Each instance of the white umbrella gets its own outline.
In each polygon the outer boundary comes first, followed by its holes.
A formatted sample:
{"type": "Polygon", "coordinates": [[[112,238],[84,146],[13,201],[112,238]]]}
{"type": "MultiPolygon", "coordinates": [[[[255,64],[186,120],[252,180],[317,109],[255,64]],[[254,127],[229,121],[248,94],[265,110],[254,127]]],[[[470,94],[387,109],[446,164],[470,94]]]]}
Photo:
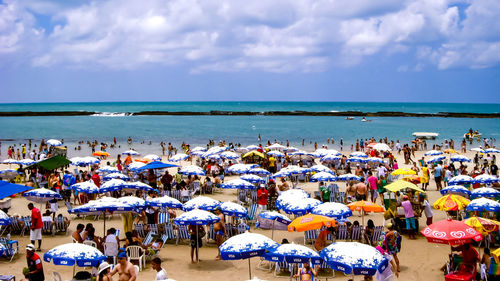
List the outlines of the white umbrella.
{"type": "Polygon", "coordinates": [[[206,152],[207,150],[207,149],[203,147],[197,146],[190,150],[190,152],[198,152],[196,151],[206,152]]]}
{"type": "Polygon", "coordinates": [[[444,153],[441,151],[435,150],[431,150],[429,151],[428,151],[423,155],[428,156],[432,156],[441,155],[444,153]]]}
{"type": "Polygon", "coordinates": [[[130,156],[136,155],[140,155],[140,153],[134,150],[128,150],[121,153],[124,155],[132,155],[130,156]]]}
{"type": "Polygon", "coordinates": [[[38,188],[40,189],[33,189],[22,194],[25,198],[29,200],[38,203],[45,203],[51,200],[56,199],[58,200],[62,199],[62,196],[56,192],[48,189],[42,188],[38,188]]]}
{"type": "Polygon", "coordinates": [[[161,157],[157,155],[153,154],[149,154],[145,156],[142,158],[148,159],[152,161],[161,161],[161,157]]]}
{"type": "Polygon", "coordinates": [[[225,151],[221,153],[220,156],[225,159],[237,159],[241,156],[236,153],[229,151],[225,151]]]}
{"type": "Polygon", "coordinates": [[[203,196],[198,196],[188,201],[183,205],[183,209],[187,211],[192,211],[190,210],[198,209],[207,211],[211,211],[219,207],[220,203],[220,202],[216,200],[209,197],[203,196]]]}
{"type": "Polygon", "coordinates": [[[286,147],[278,143],[275,143],[271,145],[266,147],[266,149],[273,150],[282,150],[286,148],[286,147]]]}
{"type": "Polygon", "coordinates": [[[170,158],[169,157],[169,161],[175,162],[179,162],[185,160],[189,157],[188,155],[183,153],[180,153],[175,155],[170,158]]]}
{"type": "Polygon", "coordinates": [[[36,163],[36,161],[31,159],[21,159],[23,160],[19,160],[17,163],[21,165],[27,165],[25,166],[31,165],[36,163]]]}
{"type": "Polygon", "coordinates": [[[250,182],[240,178],[236,179],[234,179],[224,183],[220,186],[223,188],[242,189],[256,189],[257,187],[253,184],[250,182]]]}
{"type": "Polygon", "coordinates": [[[128,165],[128,169],[135,172],[136,171],[140,168],[146,165],[147,164],[140,162],[137,161],[133,162],[128,165]]]}
{"type": "Polygon", "coordinates": [[[317,172],[323,172],[332,173],[332,170],[329,168],[323,165],[319,164],[315,165],[314,165],[310,167],[311,170],[317,172]]]}
{"type": "Polygon", "coordinates": [[[188,165],[190,166],[183,167],[179,172],[180,174],[191,175],[205,175],[205,171],[200,167],[195,165],[188,165]]]}
{"type": "Polygon", "coordinates": [[[83,182],[82,182],[71,185],[69,188],[76,191],[81,193],[92,194],[99,193],[99,189],[92,180],[87,181],[83,182]]]}
{"type": "Polygon", "coordinates": [[[118,168],[110,166],[104,166],[102,167],[101,167],[97,170],[98,172],[111,173],[117,173],[119,172],[118,168]]]}
{"type": "Polygon", "coordinates": [[[270,155],[276,157],[284,157],[285,155],[285,154],[279,151],[275,150],[271,151],[270,151],[265,154],[270,155]]]}
{"type": "Polygon", "coordinates": [[[14,159],[10,158],[3,160],[2,163],[7,164],[18,164],[18,161],[14,159]]]}
{"type": "Polygon", "coordinates": [[[369,156],[366,153],[358,151],[354,152],[349,155],[352,157],[361,157],[366,158],[369,156]]]}
{"type": "Polygon", "coordinates": [[[111,173],[103,177],[104,180],[118,179],[125,180],[130,180],[130,179],[127,175],[120,173],[111,173]]]}
{"type": "Polygon", "coordinates": [[[246,208],[239,204],[231,202],[225,202],[220,205],[221,212],[226,215],[230,216],[234,216],[242,218],[244,218],[248,215],[248,211],[246,208]]]}
{"type": "Polygon", "coordinates": [[[373,144],[372,149],[380,151],[390,151],[392,150],[387,144],[383,143],[378,143],[374,145],[373,144]]]}
{"type": "Polygon", "coordinates": [[[50,139],[46,141],[47,144],[51,146],[58,146],[62,145],[62,142],[58,140],[54,139],[50,139]]]}

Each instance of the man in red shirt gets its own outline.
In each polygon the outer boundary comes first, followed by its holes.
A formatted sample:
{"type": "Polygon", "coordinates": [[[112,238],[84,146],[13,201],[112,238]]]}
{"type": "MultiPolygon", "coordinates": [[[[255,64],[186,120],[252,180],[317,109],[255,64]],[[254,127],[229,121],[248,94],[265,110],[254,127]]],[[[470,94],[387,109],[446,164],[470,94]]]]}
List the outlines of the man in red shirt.
{"type": "Polygon", "coordinates": [[[28,209],[32,211],[31,218],[31,222],[30,239],[32,244],[35,244],[35,240],[38,240],[38,247],[37,251],[41,251],[42,235],[43,222],[42,219],[40,210],[38,208],[34,207],[33,203],[29,203],[28,205],[28,209]]]}
{"type": "Polygon", "coordinates": [[[478,252],[472,247],[471,247],[470,243],[468,243],[463,245],[462,252],[463,262],[460,271],[464,271],[468,273],[472,273],[476,272],[476,268],[477,264],[480,260],[478,252]]]}
{"type": "Polygon", "coordinates": [[[100,179],[99,175],[97,171],[92,170],[93,174],[91,178],[94,183],[97,187],[100,187],[100,179]]]}
{"type": "Polygon", "coordinates": [[[29,272],[25,275],[29,278],[30,281],[44,281],[44,275],[42,261],[39,256],[35,253],[35,247],[33,244],[29,244],[26,248],[27,256],[26,254],[28,268],[29,272]]]}
{"type": "Polygon", "coordinates": [[[259,213],[263,211],[263,210],[267,210],[268,198],[268,192],[263,183],[262,185],[261,183],[260,188],[257,193],[258,201],[259,213]]]}

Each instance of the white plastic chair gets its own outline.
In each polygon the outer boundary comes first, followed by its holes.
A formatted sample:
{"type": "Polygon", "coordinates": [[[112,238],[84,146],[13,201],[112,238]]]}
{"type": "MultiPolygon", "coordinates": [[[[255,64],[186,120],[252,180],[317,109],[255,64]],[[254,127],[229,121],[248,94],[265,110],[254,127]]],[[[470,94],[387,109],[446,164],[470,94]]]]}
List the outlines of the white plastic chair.
{"type": "Polygon", "coordinates": [[[96,242],[88,240],[86,240],[82,243],[84,244],[92,247],[97,248],[97,246],[96,242]]]}
{"type": "Polygon", "coordinates": [[[144,251],[141,246],[132,245],[134,246],[129,246],[126,248],[127,258],[129,262],[132,260],[138,260],[139,262],[139,270],[142,270],[143,265],[145,269],[146,265],[146,259],[144,251]],[[142,255],[141,253],[142,251],[142,255]]]}

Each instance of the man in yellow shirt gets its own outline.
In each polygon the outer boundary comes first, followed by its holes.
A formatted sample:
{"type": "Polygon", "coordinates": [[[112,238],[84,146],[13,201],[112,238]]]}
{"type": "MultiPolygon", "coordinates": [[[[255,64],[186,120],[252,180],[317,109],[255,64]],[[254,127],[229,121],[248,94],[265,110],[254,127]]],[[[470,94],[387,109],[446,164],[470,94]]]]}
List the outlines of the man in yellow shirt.
{"type": "Polygon", "coordinates": [[[275,173],[276,171],[276,158],[273,156],[272,156],[268,159],[269,163],[269,169],[271,173],[275,173]]]}

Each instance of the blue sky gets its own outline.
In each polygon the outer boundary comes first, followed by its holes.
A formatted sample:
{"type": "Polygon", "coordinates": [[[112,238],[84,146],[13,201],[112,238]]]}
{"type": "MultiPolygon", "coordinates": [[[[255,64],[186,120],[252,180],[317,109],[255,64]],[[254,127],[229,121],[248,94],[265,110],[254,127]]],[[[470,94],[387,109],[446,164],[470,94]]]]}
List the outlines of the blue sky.
{"type": "Polygon", "coordinates": [[[256,1],[196,0],[146,1],[120,0],[91,1],[5,0],[0,2],[0,102],[136,101],[237,100],[348,101],[471,102],[500,103],[500,1],[496,0],[377,0],[296,0],[256,1]]]}

